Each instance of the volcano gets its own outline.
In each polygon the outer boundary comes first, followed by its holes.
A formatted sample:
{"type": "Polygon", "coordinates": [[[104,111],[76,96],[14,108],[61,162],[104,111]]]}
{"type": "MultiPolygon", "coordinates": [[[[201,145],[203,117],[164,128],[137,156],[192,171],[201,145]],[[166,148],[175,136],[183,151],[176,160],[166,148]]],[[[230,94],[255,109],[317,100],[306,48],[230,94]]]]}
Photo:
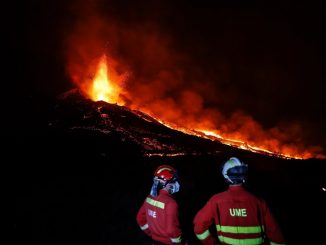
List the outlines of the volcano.
{"type": "Polygon", "coordinates": [[[32,102],[23,105],[29,109],[19,115],[15,128],[15,143],[10,152],[12,162],[9,166],[11,174],[12,191],[16,197],[16,214],[13,225],[17,242],[25,242],[33,244],[120,244],[150,244],[149,240],[136,224],[136,214],[145,197],[149,193],[154,169],[160,164],[170,164],[179,170],[181,190],[176,197],[179,204],[181,224],[186,238],[190,244],[199,244],[193,232],[192,220],[197,211],[203,206],[211,195],[226,188],[218,166],[231,156],[238,157],[249,165],[248,188],[257,195],[265,198],[279,223],[288,244],[320,244],[323,240],[322,233],[325,227],[316,225],[325,219],[324,209],[325,205],[325,161],[320,159],[286,159],[271,155],[249,151],[226,145],[219,141],[188,134],[167,127],[156,119],[140,111],[132,110],[127,107],[100,101],[95,102],[86,98],[77,90],[71,90],[48,102],[40,98],[34,98],[32,102]],[[302,223],[306,233],[315,236],[298,236],[298,230],[302,229],[302,223]]]}
{"type": "MultiPolygon", "coordinates": [[[[252,149],[247,145],[240,147],[229,142],[225,139],[220,139],[197,131],[180,128],[180,130],[175,129],[153,117],[140,111],[131,109],[127,107],[102,101],[93,101],[86,98],[79,89],[74,89],[59,96],[53,109],[48,124],[53,130],[58,130],[73,135],[89,135],[90,133],[97,134],[116,145],[123,144],[132,146],[144,156],[164,156],[193,155],[215,155],[225,153],[232,155],[236,154],[245,155],[254,153],[279,157],[285,157],[282,155],[262,150],[252,149]]],[[[106,149],[110,151],[110,146],[106,149]]]]}
{"type": "MultiPolygon", "coordinates": [[[[200,136],[198,132],[193,132],[193,135],[169,128],[156,119],[140,111],[132,110],[127,107],[100,101],[95,102],[84,97],[79,90],[74,89],[59,96],[57,101],[53,108],[51,115],[48,122],[49,128],[63,132],[72,135],[85,135],[96,134],[112,144],[120,145],[120,144],[132,146],[144,156],[166,156],[195,155],[215,155],[223,153],[234,154],[244,154],[246,151],[230,146],[224,144],[216,139],[214,140],[204,137],[204,133],[200,136]]],[[[108,147],[102,151],[109,151],[113,148],[108,147]]]]}

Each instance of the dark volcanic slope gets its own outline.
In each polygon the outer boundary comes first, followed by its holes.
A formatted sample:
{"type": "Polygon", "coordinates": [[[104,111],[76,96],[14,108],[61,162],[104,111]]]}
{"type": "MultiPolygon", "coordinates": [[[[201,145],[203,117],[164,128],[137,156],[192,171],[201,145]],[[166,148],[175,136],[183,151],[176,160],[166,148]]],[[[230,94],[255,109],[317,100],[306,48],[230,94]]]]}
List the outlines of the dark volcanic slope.
{"type": "Polygon", "coordinates": [[[119,143],[134,144],[145,155],[159,154],[172,155],[188,155],[211,154],[217,154],[222,151],[233,151],[234,149],[219,142],[213,141],[190,135],[168,128],[151,117],[141,112],[131,110],[126,107],[104,102],[94,102],[83,97],[76,89],[68,92],[60,97],[56,104],[49,120],[49,126],[56,130],[65,131],[74,134],[79,134],[97,133],[103,137],[110,141],[119,141],[119,143]]]}
{"type": "Polygon", "coordinates": [[[176,167],[180,173],[181,191],[175,196],[179,204],[181,224],[189,245],[200,245],[194,234],[192,222],[196,213],[207,201],[211,195],[226,188],[218,167],[230,156],[237,156],[250,166],[247,188],[267,200],[285,235],[287,244],[324,244],[325,197],[326,161],[316,159],[301,160],[285,159],[250,152],[227,146],[220,143],[185,134],[168,128],[140,112],[131,111],[127,108],[102,102],[93,102],[84,98],[76,91],[70,91],[54,101],[48,101],[43,98],[28,99],[14,108],[15,120],[13,130],[7,130],[13,143],[7,152],[9,171],[9,192],[14,193],[16,204],[16,213],[10,224],[14,231],[15,244],[88,244],[139,245],[152,244],[140,229],[135,220],[137,211],[151,187],[153,170],[160,164],[169,164],[176,167]]]}

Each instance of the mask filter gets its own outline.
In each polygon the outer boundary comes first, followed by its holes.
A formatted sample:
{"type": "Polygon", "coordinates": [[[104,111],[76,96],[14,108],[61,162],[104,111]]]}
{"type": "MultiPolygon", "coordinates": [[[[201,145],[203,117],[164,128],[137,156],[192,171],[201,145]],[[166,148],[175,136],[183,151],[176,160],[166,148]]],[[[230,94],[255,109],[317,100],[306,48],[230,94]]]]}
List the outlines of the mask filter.
{"type": "Polygon", "coordinates": [[[167,184],[169,185],[169,193],[172,194],[176,193],[180,191],[180,185],[178,181],[173,182],[175,183],[171,183],[167,184]]]}

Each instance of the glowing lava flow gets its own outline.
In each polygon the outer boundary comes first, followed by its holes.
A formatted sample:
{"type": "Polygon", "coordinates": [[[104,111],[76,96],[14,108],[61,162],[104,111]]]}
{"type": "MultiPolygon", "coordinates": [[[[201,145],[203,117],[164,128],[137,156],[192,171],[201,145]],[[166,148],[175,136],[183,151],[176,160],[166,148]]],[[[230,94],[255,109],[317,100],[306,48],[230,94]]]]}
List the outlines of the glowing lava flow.
{"type": "MultiPolygon", "coordinates": [[[[87,92],[88,95],[92,100],[97,101],[101,100],[110,103],[114,103],[120,105],[124,105],[125,101],[121,97],[122,92],[121,88],[118,84],[119,76],[116,75],[114,69],[110,70],[110,78],[108,72],[107,58],[104,54],[99,61],[95,75],[92,81],[92,83],[87,92]]],[[[189,129],[169,122],[165,122],[155,117],[151,112],[147,111],[146,113],[160,123],[174,130],[180,131],[187,134],[215,141],[221,142],[221,143],[242,149],[273,156],[289,159],[301,159],[310,158],[303,155],[302,156],[291,154],[286,154],[278,152],[274,152],[263,148],[251,145],[246,142],[239,140],[222,137],[221,135],[213,131],[204,129],[189,129]]],[[[142,114],[134,112],[143,118],[145,113],[142,114]]]]}
{"type": "Polygon", "coordinates": [[[169,123],[164,122],[159,119],[152,116],[155,119],[162,124],[172,129],[180,131],[186,134],[193,135],[199,137],[204,138],[215,141],[218,141],[226,145],[232,146],[241,149],[247,150],[258,153],[262,153],[267,155],[274,156],[287,159],[304,159],[303,157],[297,156],[288,155],[280,153],[276,153],[262,148],[256,147],[239,140],[230,139],[224,138],[220,135],[212,131],[206,130],[197,129],[191,130],[173,125],[169,123]]]}
{"type": "Polygon", "coordinates": [[[284,154],[278,153],[273,152],[265,149],[253,146],[245,142],[238,140],[223,138],[222,136],[211,131],[203,130],[199,130],[199,131],[204,133],[205,135],[209,137],[210,136],[217,139],[223,143],[224,144],[237,147],[238,148],[253,151],[251,152],[263,153],[269,155],[277,156],[288,159],[294,158],[295,159],[303,159],[302,157],[296,156],[292,156],[284,154]]]}

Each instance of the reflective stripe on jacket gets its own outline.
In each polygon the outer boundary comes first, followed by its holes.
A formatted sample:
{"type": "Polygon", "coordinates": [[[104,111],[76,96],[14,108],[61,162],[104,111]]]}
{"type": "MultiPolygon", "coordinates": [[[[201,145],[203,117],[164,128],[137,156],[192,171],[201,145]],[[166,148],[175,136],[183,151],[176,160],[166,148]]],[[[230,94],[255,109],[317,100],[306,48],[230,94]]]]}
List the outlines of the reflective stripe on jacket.
{"type": "Polygon", "coordinates": [[[247,191],[241,186],[230,186],[227,191],[214,195],[197,214],[194,220],[194,226],[195,234],[202,244],[213,245],[211,244],[216,244],[216,239],[210,234],[209,227],[213,224],[215,224],[218,239],[222,244],[243,245],[249,245],[264,244],[265,235],[271,244],[284,244],[284,240],[282,234],[276,221],[269,210],[265,201],[256,197],[247,191]]]}
{"type": "Polygon", "coordinates": [[[161,190],[157,197],[149,196],[145,200],[137,215],[137,222],[141,229],[154,240],[161,242],[165,244],[181,244],[181,236],[182,234],[179,223],[178,210],[178,206],[176,202],[170,194],[166,190],[161,190]]]}

